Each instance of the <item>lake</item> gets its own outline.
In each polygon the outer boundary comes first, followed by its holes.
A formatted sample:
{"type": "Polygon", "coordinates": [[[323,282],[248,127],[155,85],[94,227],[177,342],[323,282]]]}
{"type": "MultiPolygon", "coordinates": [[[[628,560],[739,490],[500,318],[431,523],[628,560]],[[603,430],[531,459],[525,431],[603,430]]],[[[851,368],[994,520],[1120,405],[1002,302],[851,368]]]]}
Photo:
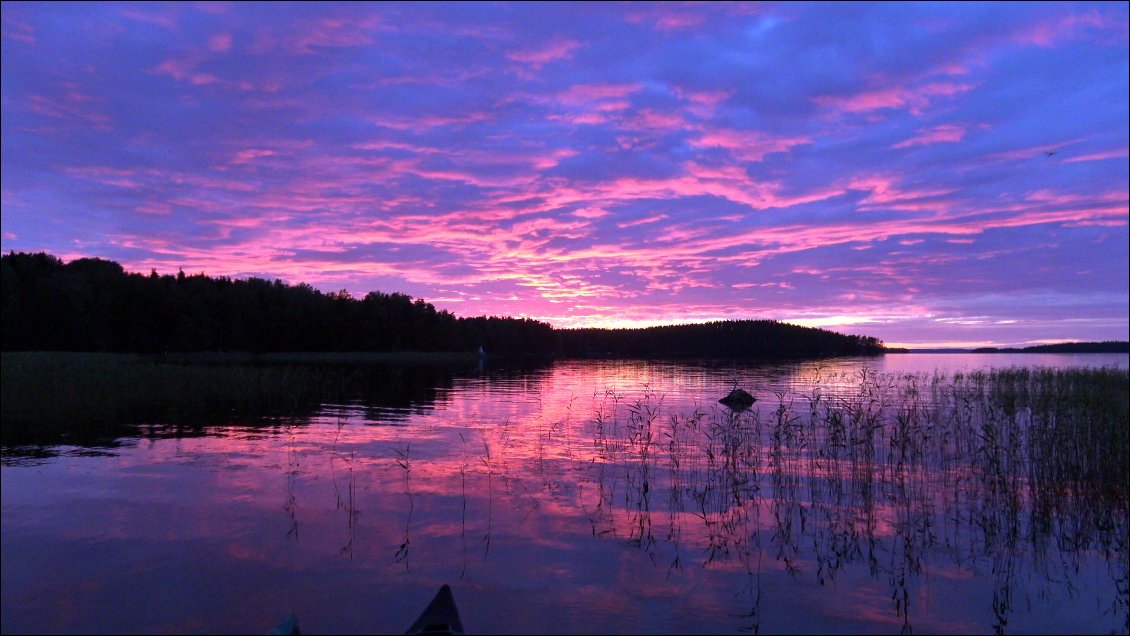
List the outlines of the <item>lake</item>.
{"type": "Polygon", "coordinates": [[[1103,437],[1126,426],[1126,354],[903,354],[878,357],[756,364],[582,360],[521,369],[498,363],[415,372],[367,393],[323,404],[310,416],[235,423],[221,414],[190,428],[146,421],[129,436],[99,444],[6,446],[2,465],[2,632],[7,633],[265,633],[293,612],[305,633],[403,633],[443,583],[451,584],[467,633],[1127,633],[1128,616],[1126,443],[1103,437]],[[1114,385],[1084,386],[1066,368],[1115,370],[1114,385]],[[758,397],[752,408],[735,413],[717,401],[738,386],[758,397]]]}

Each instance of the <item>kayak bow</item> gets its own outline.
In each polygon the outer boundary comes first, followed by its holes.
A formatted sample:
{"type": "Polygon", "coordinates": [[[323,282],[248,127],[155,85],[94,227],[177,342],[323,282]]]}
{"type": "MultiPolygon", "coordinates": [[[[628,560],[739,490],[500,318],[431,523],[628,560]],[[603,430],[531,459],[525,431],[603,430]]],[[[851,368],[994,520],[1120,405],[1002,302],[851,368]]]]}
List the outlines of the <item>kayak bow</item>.
{"type": "MultiPolygon", "coordinates": [[[[430,603],[418,618],[405,633],[410,636],[425,635],[451,635],[460,636],[464,635],[463,628],[451,589],[448,584],[444,584],[430,603]]],[[[292,636],[300,634],[296,616],[292,614],[272,630],[268,634],[292,636]]]]}
{"type": "Polygon", "coordinates": [[[300,633],[296,616],[292,613],[287,619],[267,633],[272,636],[298,636],[300,633]]]}
{"type": "Polygon", "coordinates": [[[404,634],[411,636],[426,634],[439,634],[464,635],[463,628],[451,589],[449,585],[444,584],[433,599],[420,616],[404,634]]]}

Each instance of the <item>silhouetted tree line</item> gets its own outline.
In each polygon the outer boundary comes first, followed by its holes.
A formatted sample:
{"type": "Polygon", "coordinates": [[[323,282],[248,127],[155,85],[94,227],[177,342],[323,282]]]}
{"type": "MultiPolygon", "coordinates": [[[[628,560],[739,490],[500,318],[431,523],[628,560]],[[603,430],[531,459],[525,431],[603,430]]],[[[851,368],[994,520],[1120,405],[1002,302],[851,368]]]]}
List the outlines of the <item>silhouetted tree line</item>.
{"type": "Polygon", "coordinates": [[[883,344],[876,339],[766,321],[735,321],[623,330],[592,329],[556,330],[546,323],[525,319],[489,317],[461,318],[405,294],[373,292],[358,300],[345,291],[324,293],[307,284],[287,285],[278,280],[214,278],[203,275],[168,275],[128,273],[116,262],[87,257],[66,263],[48,254],[9,253],[2,258],[2,350],[156,352],[230,351],[265,352],[372,351],[475,351],[481,346],[491,353],[545,355],[647,357],[670,356],[703,357],[767,357],[847,355],[881,353],[883,344]]]}
{"type": "Polygon", "coordinates": [[[117,263],[92,257],[65,263],[50,254],[11,253],[2,257],[2,350],[35,350],[156,352],[225,351],[474,351],[481,345],[489,351],[510,353],[554,351],[557,340],[551,326],[534,320],[490,317],[461,318],[405,294],[373,292],[357,300],[346,291],[323,293],[306,284],[292,285],[255,278],[241,280],[194,275],[129,274],[117,263]]]}
{"type": "Polygon", "coordinates": [[[562,351],[567,356],[651,357],[657,356],[723,358],[735,357],[746,358],[814,357],[844,355],[869,355],[884,352],[882,341],[868,336],[844,335],[821,329],[801,327],[768,320],[739,320],[633,329],[592,329],[560,330],[562,351]]]}

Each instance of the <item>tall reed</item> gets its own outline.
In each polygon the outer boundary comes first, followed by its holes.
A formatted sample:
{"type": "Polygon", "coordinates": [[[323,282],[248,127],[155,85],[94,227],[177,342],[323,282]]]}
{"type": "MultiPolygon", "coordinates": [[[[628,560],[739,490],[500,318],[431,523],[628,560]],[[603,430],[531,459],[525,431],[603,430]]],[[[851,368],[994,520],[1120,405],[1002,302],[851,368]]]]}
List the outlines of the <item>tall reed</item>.
{"type": "Polygon", "coordinates": [[[737,558],[753,576],[761,554],[762,510],[769,512],[769,555],[797,577],[812,572],[822,585],[856,562],[890,585],[892,609],[911,632],[921,578],[929,563],[943,555],[962,568],[987,564],[992,577],[993,630],[1003,632],[1014,609],[1017,581],[1036,573],[1050,585],[1069,580],[1084,559],[1106,559],[1115,591],[1110,607],[1125,632],[1128,620],[1127,559],[1130,384],[1126,370],[1015,368],[952,374],[882,375],[866,371],[851,379],[829,378],[806,395],[781,393],[745,412],[696,408],[689,413],[669,410],[647,390],[637,402],[609,391],[590,422],[594,451],[588,475],[598,485],[593,534],[625,536],[653,559],[666,552],[670,570],[684,566],[687,537],[700,537],[704,567],[737,558]],[[669,517],[666,536],[652,533],[651,515],[665,510],[669,517]],[[697,531],[682,520],[698,518],[697,531]],[[661,500],[652,496],[662,488],[668,492],[661,500]]]}

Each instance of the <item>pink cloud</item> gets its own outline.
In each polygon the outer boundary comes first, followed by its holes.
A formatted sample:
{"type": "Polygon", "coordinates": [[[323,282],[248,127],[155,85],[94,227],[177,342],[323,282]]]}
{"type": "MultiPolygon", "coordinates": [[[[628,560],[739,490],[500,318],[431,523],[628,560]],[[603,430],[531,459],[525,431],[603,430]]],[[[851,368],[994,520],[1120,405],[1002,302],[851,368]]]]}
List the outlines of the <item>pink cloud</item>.
{"type": "Polygon", "coordinates": [[[549,115],[547,118],[553,121],[567,122],[572,125],[578,126],[585,125],[599,125],[609,122],[608,116],[598,113],[587,113],[571,114],[562,115],[549,115]]]}
{"type": "Polygon", "coordinates": [[[733,94],[728,91],[689,91],[676,87],[674,90],[679,97],[694,104],[702,106],[714,107],[731,96],[733,94]]]}
{"type": "Polygon", "coordinates": [[[228,33],[220,33],[212,36],[209,40],[208,45],[208,49],[214,52],[221,53],[230,51],[232,44],[232,36],[228,33]]]}
{"type": "Polygon", "coordinates": [[[443,152],[440,149],[403,142],[387,140],[361,142],[352,144],[351,147],[357,149],[377,152],[388,149],[395,150],[407,150],[419,154],[431,154],[443,152]]]}
{"type": "Polygon", "coordinates": [[[535,154],[532,160],[532,166],[538,170],[547,170],[560,164],[561,160],[576,156],[580,153],[579,152],[568,148],[555,149],[547,153],[535,154]]]}
{"type": "Polygon", "coordinates": [[[385,26],[378,16],[371,15],[362,19],[347,17],[332,17],[303,21],[281,33],[264,27],[258,31],[250,47],[251,51],[258,54],[268,54],[278,52],[283,52],[295,55],[308,55],[317,53],[320,48],[341,48],[366,46],[373,43],[372,35],[374,31],[390,28],[385,26]]]}
{"type": "Polygon", "coordinates": [[[575,216],[582,218],[591,219],[599,218],[609,215],[608,211],[598,208],[582,208],[571,213],[575,216]]]}
{"type": "MultiPolygon", "coordinates": [[[[997,209],[991,209],[983,211],[997,214],[996,218],[987,218],[980,222],[984,224],[984,229],[1015,227],[1046,224],[1087,224],[1125,226],[1130,222],[1130,212],[1124,199],[1120,202],[1105,202],[1100,200],[1088,205],[1076,206],[1058,209],[1038,209],[1029,205],[1019,204],[997,209]]],[[[974,223],[970,222],[969,226],[974,228],[974,223]]]]}
{"type": "Polygon", "coordinates": [[[641,84],[578,84],[552,94],[523,94],[512,97],[511,100],[524,100],[543,105],[552,111],[545,116],[550,120],[567,122],[573,125],[597,125],[607,123],[611,117],[627,111],[632,106],[628,96],[643,88],[641,84]]]}
{"type": "Polygon", "coordinates": [[[577,84],[555,94],[553,100],[561,104],[569,106],[579,106],[608,101],[621,102],[627,96],[640,90],[643,85],[636,83],[630,84],[577,84]]]}
{"type": "Polygon", "coordinates": [[[672,31],[682,29],[694,28],[702,24],[704,20],[701,16],[690,14],[680,14],[668,13],[658,17],[655,23],[656,28],[662,31],[672,31]]]}
{"type": "Polygon", "coordinates": [[[372,40],[367,32],[380,24],[379,19],[373,17],[363,20],[356,20],[348,18],[326,18],[308,23],[301,28],[294,46],[294,50],[310,53],[314,47],[353,47],[371,44],[372,40]]]}
{"type": "Polygon", "coordinates": [[[237,152],[231,161],[232,164],[246,164],[258,159],[277,155],[276,151],[268,149],[249,149],[237,152]]]}
{"type": "Polygon", "coordinates": [[[1127,24],[1092,9],[1085,13],[1072,13],[1059,18],[1040,22],[1016,33],[1012,39],[1018,43],[1044,47],[1050,47],[1061,41],[1068,40],[1083,39],[1096,32],[1107,33],[1119,37],[1121,41],[1126,42],[1127,24]]]}
{"type": "MultiPolygon", "coordinates": [[[[374,160],[356,163],[354,157],[313,159],[303,170],[313,177],[267,194],[256,194],[252,204],[256,214],[199,220],[215,229],[214,236],[232,240],[236,228],[255,231],[254,237],[237,243],[198,250],[216,258],[206,269],[214,272],[216,263],[240,264],[240,272],[283,272],[289,280],[322,281],[376,273],[422,284],[505,284],[520,287],[525,309],[549,319],[576,305],[572,299],[664,293],[717,285],[709,273],[714,266],[753,265],[772,255],[838,244],[853,244],[921,233],[971,235],[991,228],[1031,222],[1110,222],[1123,217],[1086,211],[1033,209],[1053,201],[1072,203],[1038,192],[1026,207],[963,213],[935,203],[935,215],[927,219],[905,218],[859,225],[855,220],[821,226],[802,224],[752,228],[738,226],[720,235],[716,227],[679,226],[612,244],[573,248],[551,247],[553,239],[580,238],[592,241],[599,231],[588,223],[601,217],[587,210],[604,210],[620,201],[712,194],[756,206],[787,205],[790,200],[813,200],[842,193],[843,187],[782,197],[777,184],[753,181],[739,166],[713,167],[688,165],[686,175],[667,179],[622,179],[585,185],[538,183],[522,172],[515,175],[495,196],[487,193],[477,207],[446,214],[425,213],[382,219],[330,216],[325,211],[374,205],[357,185],[410,173],[491,184],[492,180],[458,169],[426,169],[411,161],[374,160]],[[423,245],[450,250],[464,266],[458,274],[447,271],[448,262],[340,263],[331,258],[289,262],[292,250],[317,250],[329,253],[372,243],[394,243],[404,246],[423,245]],[[592,279],[590,272],[629,267],[642,286],[633,289],[592,279]],[[508,196],[518,201],[549,191],[545,204],[519,210],[504,208],[508,196]],[[537,215],[577,204],[585,211],[574,219],[537,215]],[[665,241],[662,259],[657,259],[653,241],[665,241]],[[717,252],[741,247],[740,254],[718,257],[717,252]],[[341,172],[338,163],[354,165],[351,172],[341,172]],[[562,309],[540,311],[546,302],[562,309]],[[503,218],[517,222],[498,225],[503,218]]],[[[849,186],[869,192],[865,202],[901,209],[925,197],[949,194],[943,190],[906,190],[893,176],[852,179],[849,186]]],[[[170,175],[123,173],[103,170],[103,179],[158,180],[170,175]]],[[[912,284],[914,276],[899,278],[899,267],[892,265],[875,274],[912,284]]],[[[620,229],[665,220],[665,214],[619,224],[620,229]]],[[[527,166],[539,153],[535,150],[515,163],[527,166]]],[[[212,187],[227,189],[231,185],[217,180],[212,187]]]]}
{"type": "Polygon", "coordinates": [[[718,105],[731,97],[732,93],[728,91],[692,91],[683,89],[679,87],[674,87],[675,94],[682,100],[689,103],[685,108],[688,113],[702,119],[708,119],[714,116],[718,105]]]}
{"type": "Polygon", "coordinates": [[[618,228],[623,229],[658,222],[670,218],[665,214],[659,214],[632,221],[628,221],[616,224],[618,228]]]}
{"type": "Polygon", "coordinates": [[[138,189],[150,189],[155,192],[162,192],[169,186],[187,186],[205,191],[221,191],[231,193],[246,193],[255,191],[258,187],[243,180],[218,178],[207,173],[201,174],[152,168],[140,169],[122,169],[103,166],[87,166],[83,167],[68,167],[63,169],[66,174],[74,177],[123,188],[138,189]]]}
{"type": "Polygon", "coordinates": [[[538,68],[549,62],[571,58],[574,52],[580,45],[579,41],[568,39],[555,39],[535,47],[521,49],[507,53],[506,57],[510,60],[528,64],[538,68]]]}
{"type": "MultiPolygon", "coordinates": [[[[502,166],[509,167],[516,171],[527,171],[523,178],[534,179],[533,171],[547,170],[559,165],[562,160],[578,155],[578,151],[568,148],[543,149],[538,147],[520,148],[509,148],[505,150],[487,150],[433,147],[397,141],[380,140],[353,144],[352,148],[378,153],[383,150],[400,150],[427,157],[442,157],[456,164],[473,167],[493,167],[502,166]]],[[[412,163],[405,168],[406,173],[419,174],[418,163],[412,163]]]]}
{"type": "Polygon", "coordinates": [[[804,136],[796,136],[790,137],[774,136],[758,131],[743,131],[724,129],[716,129],[704,133],[698,138],[691,141],[691,145],[697,147],[714,147],[727,149],[736,157],[744,161],[760,161],[768,154],[780,152],[788,152],[792,147],[811,143],[811,139],[804,136]]]}
{"type": "MultiPolygon", "coordinates": [[[[448,126],[463,126],[489,120],[491,116],[488,112],[467,112],[458,114],[444,115],[435,114],[417,115],[396,115],[384,113],[365,113],[359,116],[382,128],[388,128],[400,131],[417,131],[421,129],[448,126]]],[[[267,104],[278,103],[271,100],[267,104]]],[[[300,107],[306,104],[299,103],[300,107]]]]}
{"type": "Polygon", "coordinates": [[[100,130],[109,130],[111,121],[109,117],[93,108],[93,104],[98,103],[99,99],[81,92],[75,86],[65,86],[61,96],[32,94],[27,97],[24,103],[27,109],[37,114],[56,119],[73,121],[85,125],[90,125],[100,130]]]}
{"type": "MultiPolygon", "coordinates": [[[[686,174],[666,179],[651,179],[628,177],[581,186],[563,183],[542,194],[545,208],[550,209],[601,202],[633,201],[640,199],[666,199],[688,196],[712,195],[746,205],[753,209],[765,209],[813,202],[843,193],[842,188],[830,188],[792,195],[781,195],[782,184],[775,181],[755,181],[750,179],[742,166],[712,167],[689,162],[685,166],[686,174]]],[[[526,195],[516,196],[514,200],[523,200],[526,195]]]]}
{"type": "Polygon", "coordinates": [[[971,72],[969,66],[954,62],[947,62],[933,69],[933,74],[958,76],[967,75],[971,72]]]}
{"type": "Polygon", "coordinates": [[[223,15],[229,13],[231,6],[230,2],[219,0],[198,0],[193,3],[193,7],[200,12],[212,15],[223,15]]]}
{"type": "Polygon", "coordinates": [[[878,208],[914,211],[943,209],[944,205],[940,198],[952,194],[954,190],[944,189],[928,189],[906,190],[899,186],[897,177],[885,175],[869,175],[850,178],[847,188],[854,190],[863,190],[871,192],[860,203],[860,208],[865,210],[878,208]]]}
{"type": "Polygon", "coordinates": [[[436,127],[454,125],[465,125],[485,121],[489,119],[490,115],[484,112],[470,112],[465,114],[453,115],[426,115],[414,120],[416,124],[429,128],[436,127]]]}
{"type": "Polygon", "coordinates": [[[137,170],[119,169],[102,166],[89,166],[87,167],[73,167],[67,168],[63,171],[73,177],[89,180],[126,189],[134,189],[143,187],[143,181],[137,177],[137,170]]]}
{"type": "Polygon", "coordinates": [[[36,44],[35,32],[35,28],[30,24],[24,21],[18,20],[7,15],[2,15],[2,38],[13,40],[23,44],[32,45],[36,44]]]}
{"type": "Polygon", "coordinates": [[[678,114],[670,112],[658,112],[649,108],[643,108],[629,115],[622,123],[622,127],[633,130],[656,130],[669,131],[686,129],[691,126],[678,114]]]}
{"type": "Polygon", "coordinates": [[[490,77],[498,71],[484,66],[468,66],[464,65],[459,67],[447,66],[421,70],[416,68],[410,74],[399,74],[381,75],[348,84],[350,89],[367,91],[390,86],[409,86],[414,85],[456,87],[475,81],[490,77]]]}
{"type": "Polygon", "coordinates": [[[813,98],[816,103],[842,113],[863,113],[885,109],[906,110],[915,115],[920,115],[937,98],[951,98],[974,89],[977,85],[966,83],[935,82],[920,86],[897,86],[872,90],[845,96],[822,95],[813,98]]]}
{"type": "Polygon", "coordinates": [[[919,129],[917,136],[907,139],[892,146],[895,149],[909,148],[915,146],[924,146],[939,143],[953,143],[960,142],[966,134],[966,130],[962,125],[945,124],[927,129],[919,129]]]}
{"type": "Polygon", "coordinates": [[[1084,194],[1068,193],[1061,193],[1048,189],[1042,189],[1027,194],[1023,197],[1025,201],[1029,201],[1043,204],[1062,205],[1074,205],[1087,202],[1103,202],[1110,203],[1123,202],[1127,200],[1127,193],[1112,192],[1084,194]]]}
{"type": "Polygon", "coordinates": [[[124,16],[132,20],[161,27],[167,30],[173,31],[177,29],[177,20],[174,14],[166,12],[165,13],[149,11],[142,11],[135,8],[127,8],[122,13],[124,16]]]}
{"type": "Polygon", "coordinates": [[[402,161],[390,163],[395,173],[410,174],[430,179],[459,182],[487,188],[516,187],[528,183],[531,177],[527,175],[514,176],[504,175],[482,174],[476,173],[472,167],[430,167],[422,165],[419,161],[402,161]]]}
{"type": "Polygon", "coordinates": [[[154,68],[152,72],[158,74],[167,75],[178,81],[185,81],[196,86],[201,86],[215,83],[220,80],[213,75],[206,73],[199,73],[195,71],[198,61],[194,59],[169,59],[154,68]]]}
{"type": "Polygon", "coordinates": [[[656,29],[663,32],[669,32],[697,28],[705,22],[705,17],[702,12],[685,10],[671,5],[635,5],[631,11],[625,15],[625,20],[632,24],[649,23],[656,29]]]}
{"type": "Polygon", "coordinates": [[[134,209],[139,213],[147,215],[153,215],[162,216],[171,214],[172,210],[172,206],[166,203],[158,202],[149,202],[138,206],[134,209]]]}
{"type": "Polygon", "coordinates": [[[1066,163],[1086,162],[1120,158],[1126,158],[1128,155],[1128,149],[1125,148],[1117,150],[1094,153],[1067,158],[1063,160],[1066,163]]]}

